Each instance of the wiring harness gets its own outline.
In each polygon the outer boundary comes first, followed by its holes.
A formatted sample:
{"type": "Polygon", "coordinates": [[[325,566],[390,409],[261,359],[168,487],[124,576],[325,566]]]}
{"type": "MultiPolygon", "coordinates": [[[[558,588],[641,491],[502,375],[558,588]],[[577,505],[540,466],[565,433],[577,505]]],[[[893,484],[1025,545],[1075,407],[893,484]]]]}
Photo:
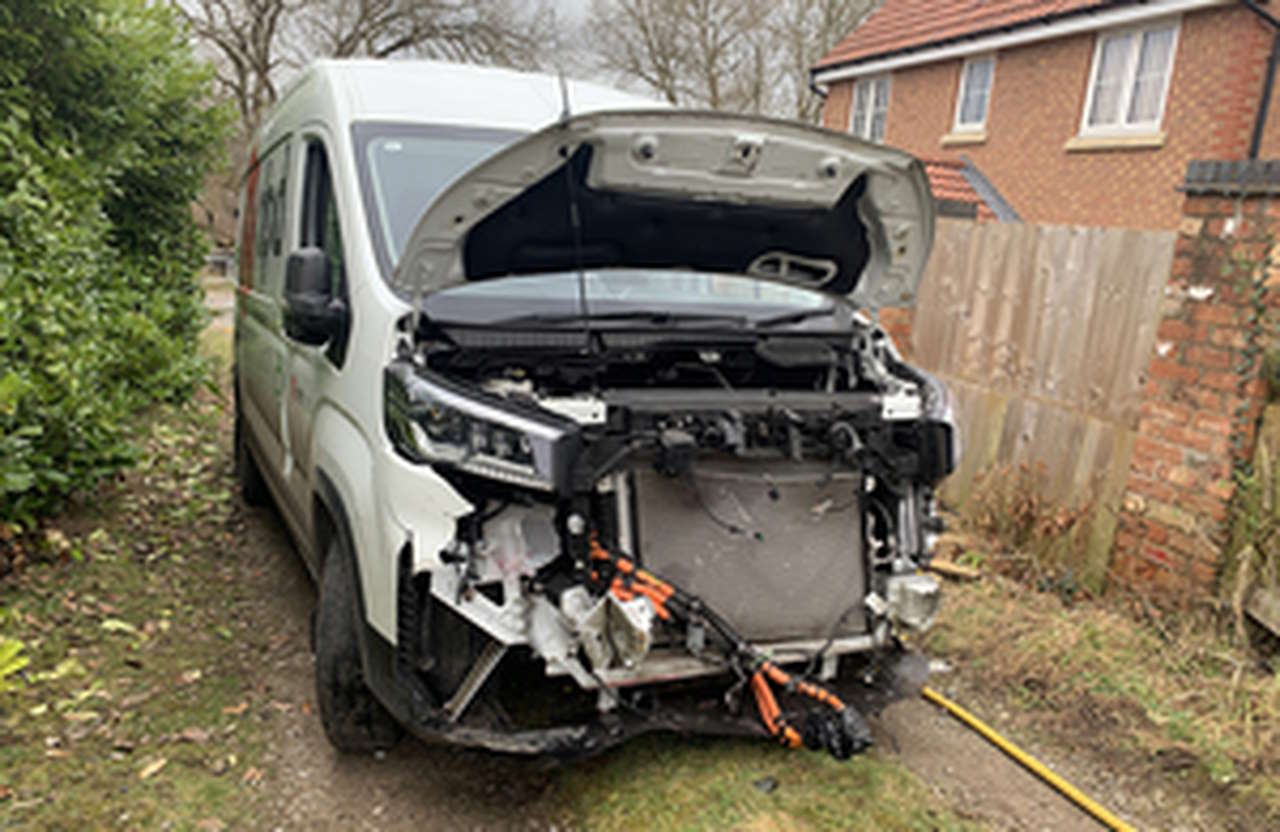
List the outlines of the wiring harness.
{"type": "Polygon", "coordinates": [[[609,551],[593,538],[590,543],[591,581],[599,590],[607,590],[623,602],[641,595],[650,601],[658,618],[687,626],[705,626],[719,638],[729,664],[742,679],[748,680],[760,718],[768,734],[788,748],[826,749],[833,757],[843,760],[868,748],[873,743],[870,730],[861,714],[823,686],[792,675],[769,659],[767,655],[741,637],[724,618],[705,606],[700,599],[638,565],[629,558],[609,551]],[[807,699],[823,707],[806,712],[800,723],[780,707],[773,685],[787,694],[807,699]]]}

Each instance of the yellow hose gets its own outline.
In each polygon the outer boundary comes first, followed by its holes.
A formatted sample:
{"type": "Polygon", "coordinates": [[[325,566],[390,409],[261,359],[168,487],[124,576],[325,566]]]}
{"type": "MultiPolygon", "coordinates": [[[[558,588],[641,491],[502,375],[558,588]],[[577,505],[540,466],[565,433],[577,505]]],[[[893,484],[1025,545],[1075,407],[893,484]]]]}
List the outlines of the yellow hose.
{"type": "Polygon", "coordinates": [[[1027,769],[1061,793],[1108,828],[1117,832],[1134,832],[1135,828],[1117,817],[1055,773],[1039,761],[1010,742],[967,710],[926,685],[922,690],[924,698],[943,708],[985,738],[1027,769]]]}

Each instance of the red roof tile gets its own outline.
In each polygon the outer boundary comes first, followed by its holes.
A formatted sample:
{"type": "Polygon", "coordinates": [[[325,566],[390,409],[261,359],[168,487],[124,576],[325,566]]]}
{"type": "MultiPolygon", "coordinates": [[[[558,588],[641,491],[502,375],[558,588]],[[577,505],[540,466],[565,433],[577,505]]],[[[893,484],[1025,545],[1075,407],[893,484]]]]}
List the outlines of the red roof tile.
{"type": "Polygon", "coordinates": [[[976,205],[978,220],[991,221],[996,220],[996,214],[979,195],[961,172],[964,166],[961,162],[948,160],[923,159],[924,164],[934,198],[938,202],[946,202],[976,205]]]}
{"type": "Polygon", "coordinates": [[[1101,7],[1121,4],[1126,0],[883,0],[882,4],[817,64],[817,68],[850,63],[965,37],[1023,26],[1046,17],[1060,17],[1101,7]]]}

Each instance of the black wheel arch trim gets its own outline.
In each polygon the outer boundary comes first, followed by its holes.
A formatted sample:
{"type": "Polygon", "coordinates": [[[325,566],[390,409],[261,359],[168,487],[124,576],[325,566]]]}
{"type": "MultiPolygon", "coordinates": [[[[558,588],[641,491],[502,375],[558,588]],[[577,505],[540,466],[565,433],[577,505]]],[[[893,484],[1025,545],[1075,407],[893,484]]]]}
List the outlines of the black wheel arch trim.
{"type": "MultiPolygon", "coordinates": [[[[333,482],[322,470],[317,470],[315,499],[327,514],[333,526],[332,533],[337,536],[341,552],[349,559],[358,612],[357,640],[365,682],[376,697],[400,723],[409,723],[411,714],[408,697],[395,676],[395,647],[369,624],[366,610],[359,566],[359,557],[345,503],[333,482]]],[[[321,558],[326,557],[327,541],[320,538],[318,526],[315,530],[317,538],[313,541],[321,558]]],[[[322,574],[324,563],[322,559],[319,565],[322,574]]]]}

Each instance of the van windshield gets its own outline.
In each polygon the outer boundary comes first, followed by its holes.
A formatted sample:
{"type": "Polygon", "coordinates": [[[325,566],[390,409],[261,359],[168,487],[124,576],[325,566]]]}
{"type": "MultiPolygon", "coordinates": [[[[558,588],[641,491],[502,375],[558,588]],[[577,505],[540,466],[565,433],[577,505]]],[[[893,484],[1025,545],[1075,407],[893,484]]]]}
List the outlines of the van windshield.
{"type": "Polygon", "coordinates": [[[384,274],[390,274],[397,264],[408,239],[428,205],[443,189],[461,174],[499,149],[524,135],[517,131],[426,125],[359,123],[353,129],[363,196],[378,259],[384,274]]]}

